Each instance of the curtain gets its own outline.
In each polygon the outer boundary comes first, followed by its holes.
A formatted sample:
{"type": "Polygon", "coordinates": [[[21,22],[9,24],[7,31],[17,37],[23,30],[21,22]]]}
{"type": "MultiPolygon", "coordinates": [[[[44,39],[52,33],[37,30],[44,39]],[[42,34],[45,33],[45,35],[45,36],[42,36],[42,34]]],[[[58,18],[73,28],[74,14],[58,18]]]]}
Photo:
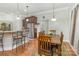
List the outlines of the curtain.
{"type": "Polygon", "coordinates": [[[78,9],[78,5],[72,10],[71,15],[71,44],[74,45],[75,35],[76,25],[77,17],[78,9]]]}

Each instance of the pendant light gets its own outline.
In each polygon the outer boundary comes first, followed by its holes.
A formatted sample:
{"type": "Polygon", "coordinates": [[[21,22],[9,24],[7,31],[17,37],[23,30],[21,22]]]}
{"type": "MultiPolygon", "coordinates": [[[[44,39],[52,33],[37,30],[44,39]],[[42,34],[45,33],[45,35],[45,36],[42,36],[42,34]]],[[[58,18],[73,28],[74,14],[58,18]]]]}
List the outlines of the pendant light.
{"type": "MultiPolygon", "coordinates": [[[[30,6],[26,6],[27,10],[27,18],[28,16],[28,7],[30,6]]],[[[27,21],[29,21],[28,17],[26,20],[27,21]]]]}
{"type": "Polygon", "coordinates": [[[17,19],[20,19],[19,15],[18,17],[17,15],[17,19]]]}
{"type": "Polygon", "coordinates": [[[53,19],[52,17],[51,21],[56,21],[55,15],[54,12],[55,5],[53,3],[53,19]]]}
{"type": "Polygon", "coordinates": [[[17,19],[20,19],[19,12],[19,3],[17,3],[17,19]]]}

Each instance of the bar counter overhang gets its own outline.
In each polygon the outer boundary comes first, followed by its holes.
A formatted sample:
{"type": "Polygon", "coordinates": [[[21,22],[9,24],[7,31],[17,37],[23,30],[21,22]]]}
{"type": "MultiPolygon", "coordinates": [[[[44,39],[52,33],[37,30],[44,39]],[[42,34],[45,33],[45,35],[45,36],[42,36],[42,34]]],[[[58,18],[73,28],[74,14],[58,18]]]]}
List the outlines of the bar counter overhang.
{"type": "MultiPolygon", "coordinates": [[[[3,40],[4,50],[4,51],[8,50],[12,50],[12,44],[13,42],[12,33],[16,32],[14,31],[0,31],[1,32],[5,33],[4,34],[3,40]]],[[[16,48],[16,46],[15,44],[13,48],[16,48]]],[[[0,48],[0,51],[2,51],[2,48],[0,48]]],[[[23,42],[23,44],[24,44],[24,43],[23,42]]],[[[22,45],[22,44],[21,43],[21,45],[22,45]]],[[[19,46],[19,45],[18,44],[18,46],[19,46]]]]}

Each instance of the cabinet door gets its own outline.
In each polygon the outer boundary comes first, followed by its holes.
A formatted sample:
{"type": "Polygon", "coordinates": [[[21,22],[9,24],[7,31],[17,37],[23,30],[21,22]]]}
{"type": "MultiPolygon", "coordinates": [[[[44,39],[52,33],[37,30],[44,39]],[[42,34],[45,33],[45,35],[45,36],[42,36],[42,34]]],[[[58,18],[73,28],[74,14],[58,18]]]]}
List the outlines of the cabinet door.
{"type": "Polygon", "coordinates": [[[27,26],[29,28],[28,37],[30,38],[34,38],[34,31],[33,24],[32,23],[28,23],[27,26]]]}

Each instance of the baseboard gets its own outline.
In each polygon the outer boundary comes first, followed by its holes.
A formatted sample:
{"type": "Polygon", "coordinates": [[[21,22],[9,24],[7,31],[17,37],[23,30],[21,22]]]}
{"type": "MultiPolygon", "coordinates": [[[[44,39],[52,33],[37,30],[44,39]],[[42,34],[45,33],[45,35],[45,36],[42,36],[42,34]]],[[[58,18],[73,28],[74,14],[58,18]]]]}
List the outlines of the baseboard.
{"type": "Polygon", "coordinates": [[[70,44],[70,41],[68,40],[62,40],[65,42],[69,42],[70,44]]]}

